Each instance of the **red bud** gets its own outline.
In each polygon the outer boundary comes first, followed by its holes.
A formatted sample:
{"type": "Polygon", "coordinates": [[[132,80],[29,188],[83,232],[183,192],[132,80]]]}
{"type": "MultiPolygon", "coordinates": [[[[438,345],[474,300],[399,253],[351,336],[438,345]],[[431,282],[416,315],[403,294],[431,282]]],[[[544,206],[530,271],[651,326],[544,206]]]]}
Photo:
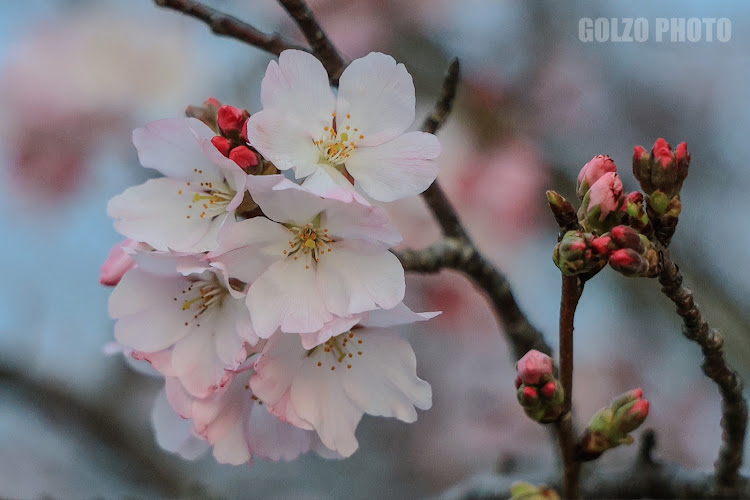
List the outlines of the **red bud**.
{"type": "Polygon", "coordinates": [[[650,405],[649,401],[644,399],[639,399],[628,412],[630,416],[635,417],[641,420],[645,419],[648,416],[650,405]]]}
{"type": "Polygon", "coordinates": [[[687,155],[687,146],[686,142],[679,143],[675,151],[675,155],[676,159],[678,162],[683,160],[687,155]]]}
{"type": "Polygon", "coordinates": [[[222,106],[221,102],[217,99],[213,97],[210,97],[203,102],[204,106],[210,107],[218,109],[222,106]]]}
{"type": "Polygon", "coordinates": [[[647,151],[641,146],[635,146],[634,149],[634,159],[638,160],[647,159],[649,155],[647,151]]]}
{"type": "Polygon", "coordinates": [[[553,381],[549,381],[543,386],[541,390],[541,394],[546,398],[551,398],[555,393],[557,389],[556,383],[553,381]]]}
{"type": "Polygon", "coordinates": [[[232,144],[230,140],[224,137],[220,136],[216,136],[211,139],[212,144],[225,156],[229,156],[230,151],[232,146],[232,144]]]}
{"type": "Polygon", "coordinates": [[[246,146],[238,146],[231,150],[229,154],[229,158],[237,163],[241,168],[246,169],[250,167],[258,165],[259,161],[256,153],[251,150],[246,146]]]}
{"type": "Polygon", "coordinates": [[[608,236],[603,236],[593,240],[591,243],[592,248],[600,255],[608,255],[610,250],[610,245],[612,238],[608,236]]]}
{"type": "Polygon", "coordinates": [[[232,106],[224,105],[219,108],[218,113],[218,118],[217,118],[219,127],[223,133],[234,132],[241,132],[244,127],[244,124],[248,117],[247,111],[241,110],[232,106]]]}
{"type": "Polygon", "coordinates": [[[538,390],[534,387],[530,386],[526,386],[523,390],[523,397],[526,403],[531,403],[535,401],[539,397],[538,390]]]}

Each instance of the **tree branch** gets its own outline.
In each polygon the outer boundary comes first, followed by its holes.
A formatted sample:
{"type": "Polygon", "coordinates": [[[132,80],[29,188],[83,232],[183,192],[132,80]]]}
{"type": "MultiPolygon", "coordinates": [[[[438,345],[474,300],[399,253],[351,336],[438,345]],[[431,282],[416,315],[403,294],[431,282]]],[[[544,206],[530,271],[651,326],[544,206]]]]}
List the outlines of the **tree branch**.
{"type": "Polygon", "coordinates": [[[289,14],[300,29],[308,42],[312,48],[312,53],[320,60],[327,71],[332,85],[337,85],[341,74],[348,63],[335,47],[315,17],[305,0],[278,0],[279,2],[289,14]]]}
{"type": "Polygon", "coordinates": [[[251,25],[231,16],[192,0],[154,0],[156,5],[183,13],[207,24],[215,35],[230,37],[266,51],[277,56],[286,49],[295,49],[309,52],[309,49],[299,46],[288,41],[276,33],[268,34],[262,32],[251,25]]]}
{"type": "Polygon", "coordinates": [[[491,303],[497,318],[502,326],[513,352],[514,359],[519,359],[531,349],[536,349],[547,354],[551,354],[551,348],[545,341],[542,334],[533,327],[519,307],[506,276],[498,270],[469,243],[461,239],[447,238],[426,249],[398,251],[394,252],[401,262],[407,272],[436,273],[442,269],[452,269],[463,272],[480,288],[484,291],[491,303]]]}
{"type": "Polygon", "coordinates": [[[715,465],[715,476],[718,493],[728,496],[733,496],[738,486],[738,471],[742,463],[748,413],[747,403],[742,394],[743,382],[738,373],[732,369],[723,356],[723,335],[717,330],[710,327],[695,303],[692,291],[683,285],[683,278],[676,264],[672,261],[668,249],[661,247],[661,270],[658,277],[663,292],[677,307],[677,312],[683,320],[683,334],[689,339],[699,344],[704,355],[703,372],[717,384],[722,398],[722,442],[715,465]]]}

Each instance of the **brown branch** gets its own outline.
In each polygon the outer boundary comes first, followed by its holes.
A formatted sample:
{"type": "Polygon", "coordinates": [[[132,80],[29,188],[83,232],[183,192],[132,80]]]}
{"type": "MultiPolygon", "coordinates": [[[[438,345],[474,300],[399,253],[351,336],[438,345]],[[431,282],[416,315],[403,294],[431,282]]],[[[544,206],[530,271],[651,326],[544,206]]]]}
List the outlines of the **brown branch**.
{"type": "Polygon", "coordinates": [[[454,269],[467,275],[487,296],[500,323],[512,349],[514,359],[518,360],[532,348],[551,355],[551,348],[545,341],[542,334],[530,323],[520,308],[512,291],[507,277],[498,270],[469,243],[461,239],[447,238],[428,248],[421,250],[408,250],[394,252],[400,260],[406,271],[426,273],[436,273],[442,269],[454,269]]]}
{"type": "Polygon", "coordinates": [[[95,439],[107,445],[118,457],[123,459],[123,472],[127,477],[134,478],[143,484],[148,484],[166,497],[179,497],[187,492],[183,478],[169,472],[169,468],[155,459],[152,453],[142,449],[138,438],[123,431],[116,418],[90,405],[60,388],[37,381],[21,371],[5,366],[0,366],[0,383],[15,387],[27,401],[40,409],[40,413],[47,416],[53,416],[52,422],[71,435],[77,435],[78,428],[95,439]]]}
{"type": "Polygon", "coordinates": [[[733,496],[738,486],[738,471],[742,463],[748,413],[747,403],[742,393],[743,382],[739,374],[730,367],[723,355],[723,335],[717,330],[710,327],[695,303],[692,291],[683,285],[683,278],[676,264],[672,261],[668,251],[661,246],[661,269],[658,277],[663,292],[677,307],[677,312],[683,320],[683,334],[689,339],[699,344],[704,355],[703,370],[706,375],[717,384],[722,398],[722,442],[715,465],[716,486],[719,493],[728,496],[733,496]]]}
{"type": "Polygon", "coordinates": [[[564,393],[563,412],[556,425],[564,472],[563,481],[563,498],[570,499],[580,498],[579,485],[580,464],[576,456],[576,436],[572,419],[573,372],[574,362],[574,321],[576,309],[583,290],[583,285],[577,276],[570,276],[562,275],[562,281],[559,331],[560,369],[560,378],[564,393]]]}
{"type": "Polygon", "coordinates": [[[297,25],[312,48],[312,52],[321,62],[327,71],[332,85],[337,85],[340,76],[344,69],[348,63],[336,48],[323,29],[315,17],[305,0],[278,0],[279,2],[289,14],[297,25]]]}
{"type": "Polygon", "coordinates": [[[292,43],[283,38],[278,33],[268,34],[262,32],[251,25],[231,16],[192,0],[154,0],[156,5],[183,13],[204,22],[216,35],[230,37],[266,51],[277,56],[285,50],[290,49],[308,51],[310,50],[292,43]]]}

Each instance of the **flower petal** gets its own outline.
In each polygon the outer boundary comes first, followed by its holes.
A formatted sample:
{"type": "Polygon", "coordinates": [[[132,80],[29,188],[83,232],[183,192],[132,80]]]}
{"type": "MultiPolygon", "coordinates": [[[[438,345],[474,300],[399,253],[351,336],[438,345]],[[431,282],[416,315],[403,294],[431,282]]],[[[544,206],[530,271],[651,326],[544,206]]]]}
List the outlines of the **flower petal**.
{"type": "Polygon", "coordinates": [[[205,452],[210,445],[193,434],[191,422],[180,417],[170,406],[165,391],[161,391],[155,400],[152,412],[152,420],[157,442],[163,449],[175,453],[188,460],[194,460],[205,452]]]}
{"type": "Polygon", "coordinates": [[[348,124],[366,137],[358,144],[362,146],[373,146],[390,140],[401,134],[411,126],[415,116],[415,91],[412,79],[403,64],[399,64],[390,56],[380,53],[371,53],[352,62],[344,71],[340,78],[336,112],[337,126],[340,131],[348,124]]]}
{"type": "Polygon", "coordinates": [[[376,327],[388,327],[409,324],[420,321],[426,321],[441,314],[441,311],[433,312],[426,312],[418,313],[414,312],[402,302],[395,307],[390,309],[377,309],[369,312],[368,317],[362,321],[363,326],[376,327]]]}
{"type": "Polygon", "coordinates": [[[326,322],[331,320],[332,316],[327,309],[323,299],[318,292],[316,286],[316,273],[314,269],[304,269],[309,260],[302,258],[298,260],[289,257],[274,263],[250,286],[247,297],[247,303],[256,333],[261,338],[269,338],[279,327],[283,332],[308,333],[321,329],[326,322]]]}
{"type": "Polygon", "coordinates": [[[148,123],[145,127],[136,129],[133,133],[133,142],[137,150],[140,161],[144,167],[156,169],[166,176],[186,180],[193,180],[206,175],[216,177],[220,175],[217,167],[204,155],[202,144],[204,140],[210,140],[215,134],[207,125],[194,118],[171,118],[148,123]],[[202,171],[202,175],[197,174],[198,169],[202,171]]]}
{"type": "Polygon", "coordinates": [[[378,308],[388,309],[394,307],[403,299],[405,291],[405,280],[403,267],[397,258],[382,246],[354,240],[331,243],[332,252],[321,256],[317,271],[319,287],[325,299],[325,303],[329,311],[339,316],[346,316],[378,308]]]}
{"type": "Polygon", "coordinates": [[[377,200],[386,202],[420,194],[436,179],[438,168],[434,160],[439,156],[441,148],[437,138],[431,134],[420,132],[410,132],[399,136],[392,140],[374,147],[360,147],[347,161],[346,168],[367,194],[377,200]]]}
{"type": "Polygon", "coordinates": [[[331,321],[327,322],[321,330],[313,333],[300,334],[303,347],[308,350],[312,349],[333,337],[348,331],[355,325],[359,323],[367,314],[356,314],[348,317],[336,317],[331,321]]]}
{"type": "Polygon", "coordinates": [[[248,189],[254,200],[261,208],[267,217],[279,223],[293,223],[302,225],[312,220],[330,205],[330,201],[323,198],[319,195],[311,192],[285,178],[281,174],[271,176],[253,176],[248,179],[248,189]]]}
{"type": "Polygon", "coordinates": [[[353,201],[349,203],[332,203],[324,213],[320,224],[328,229],[331,235],[337,240],[352,240],[356,239],[382,242],[387,247],[398,245],[402,240],[401,236],[396,228],[390,224],[386,211],[381,207],[365,205],[353,201]]]}
{"type": "Polygon", "coordinates": [[[315,434],[307,430],[301,429],[282,421],[269,413],[264,405],[254,405],[250,414],[247,426],[247,440],[252,454],[275,461],[290,461],[309,451],[315,434]]]}

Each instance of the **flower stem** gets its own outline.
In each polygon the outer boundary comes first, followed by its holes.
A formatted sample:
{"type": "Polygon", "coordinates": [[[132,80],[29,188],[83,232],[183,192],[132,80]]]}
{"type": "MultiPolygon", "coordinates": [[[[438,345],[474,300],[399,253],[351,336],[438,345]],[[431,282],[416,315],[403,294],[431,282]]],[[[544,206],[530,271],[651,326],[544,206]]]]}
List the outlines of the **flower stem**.
{"type": "Polygon", "coordinates": [[[560,338],[559,342],[560,356],[559,364],[560,370],[560,378],[564,393],[563,412],[556,424],[558,433],[558,439],[564,468],[563,485],[563,498],[570,499],[579,498],[579,482],[580,464],[576,457],[576,438],[572,420],[573,353],[574,349],[573,335],[575,312],[583,290],[583,285],[578,277],[562,275],[562,282],[559,332],[560,338]]]}

